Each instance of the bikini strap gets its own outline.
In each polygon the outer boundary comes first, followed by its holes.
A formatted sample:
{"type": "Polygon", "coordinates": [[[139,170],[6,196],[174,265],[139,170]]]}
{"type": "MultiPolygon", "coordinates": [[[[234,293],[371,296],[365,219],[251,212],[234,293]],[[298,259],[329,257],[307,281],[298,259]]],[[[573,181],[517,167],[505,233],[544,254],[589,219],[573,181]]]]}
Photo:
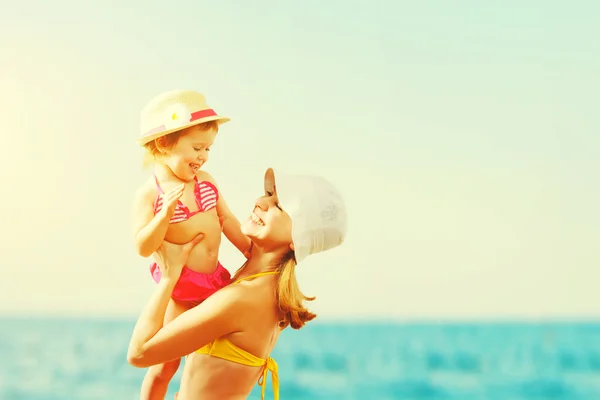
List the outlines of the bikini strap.
{"type": "Polygon", "coordinates": [[[236,284],[242,281],[255,278],[262,276],[269,275],[275,275],[280,273],[277,271],[266,271],[268,272],[263,272],[255,274],[245,277],[239,279],[232,283],[235,284],[236,284]]]}
{"type": "Polygon", "coordinates": [[[161,187],[155,174],[154,173],[154,178],[159,194],[163,194],[164,193],[161,187]]]}

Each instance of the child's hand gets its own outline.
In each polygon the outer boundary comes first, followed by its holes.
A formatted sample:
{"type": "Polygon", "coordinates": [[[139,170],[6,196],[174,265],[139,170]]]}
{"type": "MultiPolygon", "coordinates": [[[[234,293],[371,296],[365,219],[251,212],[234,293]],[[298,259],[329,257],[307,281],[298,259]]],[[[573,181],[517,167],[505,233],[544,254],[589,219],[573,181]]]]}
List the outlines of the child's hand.
{"type": "Polygon", "coordinates": [[[169,192],[162,195],[162,202],[163,202],[161,211],[166,213],[167,216],[172,217],[178,202],[182,195],[185,188],[185,184],[181,184],[169,192]]]}
{"type": "Polygon", "coordinates": [[[251,240],[250,245],[246,251],[243,254],[248,260],[251,256],[253,246],[253,242],[251,240]]]}
{"type": "Polygon", "coordinates": [[[175,280],[179,279],[183,267],[187,261],[192,248],[204,238],[204,234],[200,233],[191,241],[182,245],[175,244],[165,241],[159,247],[154,254],[155,260],[159,267],[163,277],[175,280]]]}

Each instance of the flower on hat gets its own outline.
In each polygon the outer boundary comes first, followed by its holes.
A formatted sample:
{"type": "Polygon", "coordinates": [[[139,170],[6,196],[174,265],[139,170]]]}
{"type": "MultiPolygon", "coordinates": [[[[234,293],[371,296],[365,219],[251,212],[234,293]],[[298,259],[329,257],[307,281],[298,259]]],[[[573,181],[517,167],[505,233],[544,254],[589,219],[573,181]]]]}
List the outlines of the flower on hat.
{"type": "Polygon", "coordinates": [[[192,117],[189,109],[183,104],[175,104],[165,109],[164,121],[165,121],[164,125],[167,130],[176,128],[184,126],[190,122],[192,117]]]}

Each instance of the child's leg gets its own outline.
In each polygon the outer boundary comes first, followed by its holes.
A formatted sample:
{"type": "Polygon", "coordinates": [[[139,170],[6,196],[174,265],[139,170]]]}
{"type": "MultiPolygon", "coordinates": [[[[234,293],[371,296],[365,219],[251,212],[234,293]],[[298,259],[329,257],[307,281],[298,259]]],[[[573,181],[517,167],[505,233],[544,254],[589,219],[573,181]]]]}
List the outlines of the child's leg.
{"type": "MultiPolygon", "coordinates": [[[[170,362],[149,367],[142,384],[140,396],[140,400],[164,400],[168,389],[169,382],[178,370],[180,363],[180,358],[170,362]]],[[[170,299],[164,318],[164,325],[167,324],[188,309],[188,308],[181,304],[179,304],[170,299]]]]}

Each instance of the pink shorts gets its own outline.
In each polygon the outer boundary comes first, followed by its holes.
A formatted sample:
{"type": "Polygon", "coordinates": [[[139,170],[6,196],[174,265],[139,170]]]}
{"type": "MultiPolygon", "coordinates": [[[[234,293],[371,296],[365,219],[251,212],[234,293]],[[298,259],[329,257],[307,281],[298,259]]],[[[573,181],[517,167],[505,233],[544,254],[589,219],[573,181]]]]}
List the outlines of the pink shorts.
{"type": "MultiPolygon", "coordinates": [[[[176,301],[189,305],[195,306],[203,301],[218,290],[228,285],[231,281],[231,277],[229,272],[219,262],[214,272],[210,274],[205,274],[194,271],[184,266],[179,279],[176,284],[171,297],[176,301]]],[[[160,281],[162,274],[157,264],[152,262],[150,269],[152,276],[156,283],[160,281]]]]}

